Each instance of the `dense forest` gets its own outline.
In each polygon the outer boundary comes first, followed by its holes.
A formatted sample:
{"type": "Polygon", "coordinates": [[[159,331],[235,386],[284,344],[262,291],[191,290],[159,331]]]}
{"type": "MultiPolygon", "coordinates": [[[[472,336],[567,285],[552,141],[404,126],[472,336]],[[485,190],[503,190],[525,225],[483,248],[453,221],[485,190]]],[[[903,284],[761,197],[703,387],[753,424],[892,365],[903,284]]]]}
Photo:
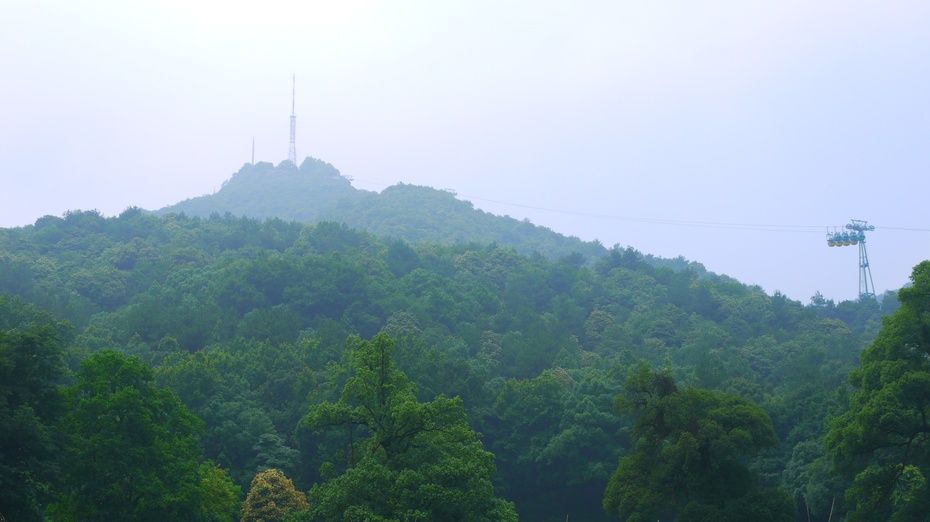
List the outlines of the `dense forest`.
{"type": "Polygon", "coordinates": [[[428,217],[432,206],[411,202],[419,188],[398,186],[376,196],[355,190],[329,166],[310,160],[292,173],[270,172],[288,183],[301,182],[294,172],[326,178],[346,196],[321,202],[293,201],[308,214],[288,213],[275,200],[248,206],[243,198],[255,173],[245,168],[211,199],[185,201],[175,209],[206,217],[130,209],[111,219],[90,211],[43,217],[32,226],[0,230],[0,511],[9,520],[416,520],[533,521],[923,520],[930,508],[930,426],[930,262],[915,267],[911,286],[876,300],[835,303],[816,296],[806,305],[706,271],[699,264],[655,259],[628,248],[605,249],[525,224],[480,213],[441,190],[425,197],[462,210],[443,221],[428,217]],[[234,217],[207,203],[221,200],[255,217],[234,217]],[[422,210],[387,220],[393,206],[422,210]],[[453,238],[440,227],[473,227],[453,238]]]}

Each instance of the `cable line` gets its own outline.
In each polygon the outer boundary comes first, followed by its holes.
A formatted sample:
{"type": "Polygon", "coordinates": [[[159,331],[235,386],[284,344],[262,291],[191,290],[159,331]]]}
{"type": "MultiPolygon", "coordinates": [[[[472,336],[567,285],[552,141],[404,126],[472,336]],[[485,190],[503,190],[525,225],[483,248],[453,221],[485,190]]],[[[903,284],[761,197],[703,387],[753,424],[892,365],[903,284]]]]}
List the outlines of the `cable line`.
{"type": "Polygon", "coordinates": [[[642,217],[612,215],[543,207],[507,202],[485,198],[463,195],[464,198],[509,206],[595,218],[668,225],[756,231],[792,232],[815,233],[822,233],[830,227],[820,225],[765,224],[753,223],[740,223],[674,219],[666,218],[642,217]]]}
{"type": "MultiPolygon", "coordinates": [[[[660,225],[746,231],[769,232],[810,233],[822,234],[828,232],[833,227],[826,225],[781,224],[745,223],[679,219],[651,217],[627,216],[554,208],[510,202],[452,192],[456,196],[460,197],[467,201],[479,201],[512,207],[600,219],[604,219],[660,225]]],[[[889,230],[913,232],[930,232],[930,228],[891,226],[876,226],[876,230],[889,230]]]]}

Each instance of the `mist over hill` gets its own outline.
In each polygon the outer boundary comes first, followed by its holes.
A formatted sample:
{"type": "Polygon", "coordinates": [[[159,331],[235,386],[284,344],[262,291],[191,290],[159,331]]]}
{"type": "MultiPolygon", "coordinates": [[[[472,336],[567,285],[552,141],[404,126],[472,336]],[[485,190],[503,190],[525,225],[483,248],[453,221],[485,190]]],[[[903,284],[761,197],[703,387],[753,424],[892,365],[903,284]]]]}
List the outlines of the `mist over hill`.
{"type": "Polygon", "coordinates": [[[533,9],[520,2],[87,2],[0,1],[3,77],[0,83],[0,292],[0,522],[930,522],[930,212],[929,98],[930,2],[565,2],[533,9]]]}
{"type": "Polygon", "coordinates": [[[158,210],[157,214],[183,213],[193,217],[207,217],[213,214],[229,214],[261,219],[274,218],[305,223],[333,221],[380,236],[401,239],[411,242],[431,242],[441,244],[495,243],[513,248],[524,254],[539,253],[550,258],[558,258],[577,253],[592,258],[604,256],[608,250],[597,242],[587,242],[557,233],[547,228],[506,216],[498,216],[475,208],[470,202],[460,200],[448,191],[401,183],[387,188],[380,193],[357,189],[333,165],[308,156],[298,168],[286,160],[277,166],[265,162],[245,165],[213,194],[192,198],[158,210]]]}

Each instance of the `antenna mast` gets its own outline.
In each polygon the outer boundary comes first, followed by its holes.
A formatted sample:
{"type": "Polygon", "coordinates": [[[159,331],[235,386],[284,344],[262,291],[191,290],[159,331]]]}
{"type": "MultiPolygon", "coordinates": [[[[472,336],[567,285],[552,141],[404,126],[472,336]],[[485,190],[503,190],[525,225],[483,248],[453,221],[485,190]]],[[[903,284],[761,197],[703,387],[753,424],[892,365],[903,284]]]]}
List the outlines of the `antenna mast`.
{"type": "Polygon", "coordinates": [[[844,232],[836,231],[827,233],[827,243],[829,247],[859,245],[859,298],[868,297],[875,298],[875,290],[870,268],[866,246],[866,241],[865,232],[875,230],[875,226],[867,224],[867,221],[853,219],[849,224],[845,225],[845,229],[851,232],[844,232]]]}
{"type": "Polygon", "coordinates": [[[296,125],[295,102],[296,75],[293,75],[292,80],[292,111],[290,117],[290,133],[288,155],[288,160],[296,166],[296,125]]]}
{"type": "Polygon", "coordinates": [[[255,165],[255,140],[254,135],[252,138],[251,165],[255,165]]]}

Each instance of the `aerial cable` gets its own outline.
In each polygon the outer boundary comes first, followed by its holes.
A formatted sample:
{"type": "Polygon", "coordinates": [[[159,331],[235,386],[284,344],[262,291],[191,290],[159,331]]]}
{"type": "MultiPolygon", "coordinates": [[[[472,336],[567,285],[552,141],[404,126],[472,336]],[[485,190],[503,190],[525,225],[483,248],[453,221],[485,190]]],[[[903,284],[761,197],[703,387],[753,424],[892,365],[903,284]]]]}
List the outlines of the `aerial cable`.
{"type": "Polygon", "coordinates": [[[828,227],[820,225],[796,225],[720,222],[663,218],[625,216],[559,209],[513,203],[490,199],[463,195],[467,199],[482,201],[509,206],[595,218],[668,225],[741,230],[818,233],[823,233],[828,227]]]}
{"type": "MultiPolygon", "coordinates": [[[[470,201],[480,201],[512,207],[585,217],[659,225],[732,230],[767,232],[810,233],[821,234],[833,228],[826,225],[780,224],[745,223],[708,221],[665,218],[615,215],[539,206],[504,201],[474,196],[453,192],[453,194],[470,201]]],[[[889,230],[913,232],[930,232],[930,228],[891,226],[876,226],[876,230],[889,230]]]]}

